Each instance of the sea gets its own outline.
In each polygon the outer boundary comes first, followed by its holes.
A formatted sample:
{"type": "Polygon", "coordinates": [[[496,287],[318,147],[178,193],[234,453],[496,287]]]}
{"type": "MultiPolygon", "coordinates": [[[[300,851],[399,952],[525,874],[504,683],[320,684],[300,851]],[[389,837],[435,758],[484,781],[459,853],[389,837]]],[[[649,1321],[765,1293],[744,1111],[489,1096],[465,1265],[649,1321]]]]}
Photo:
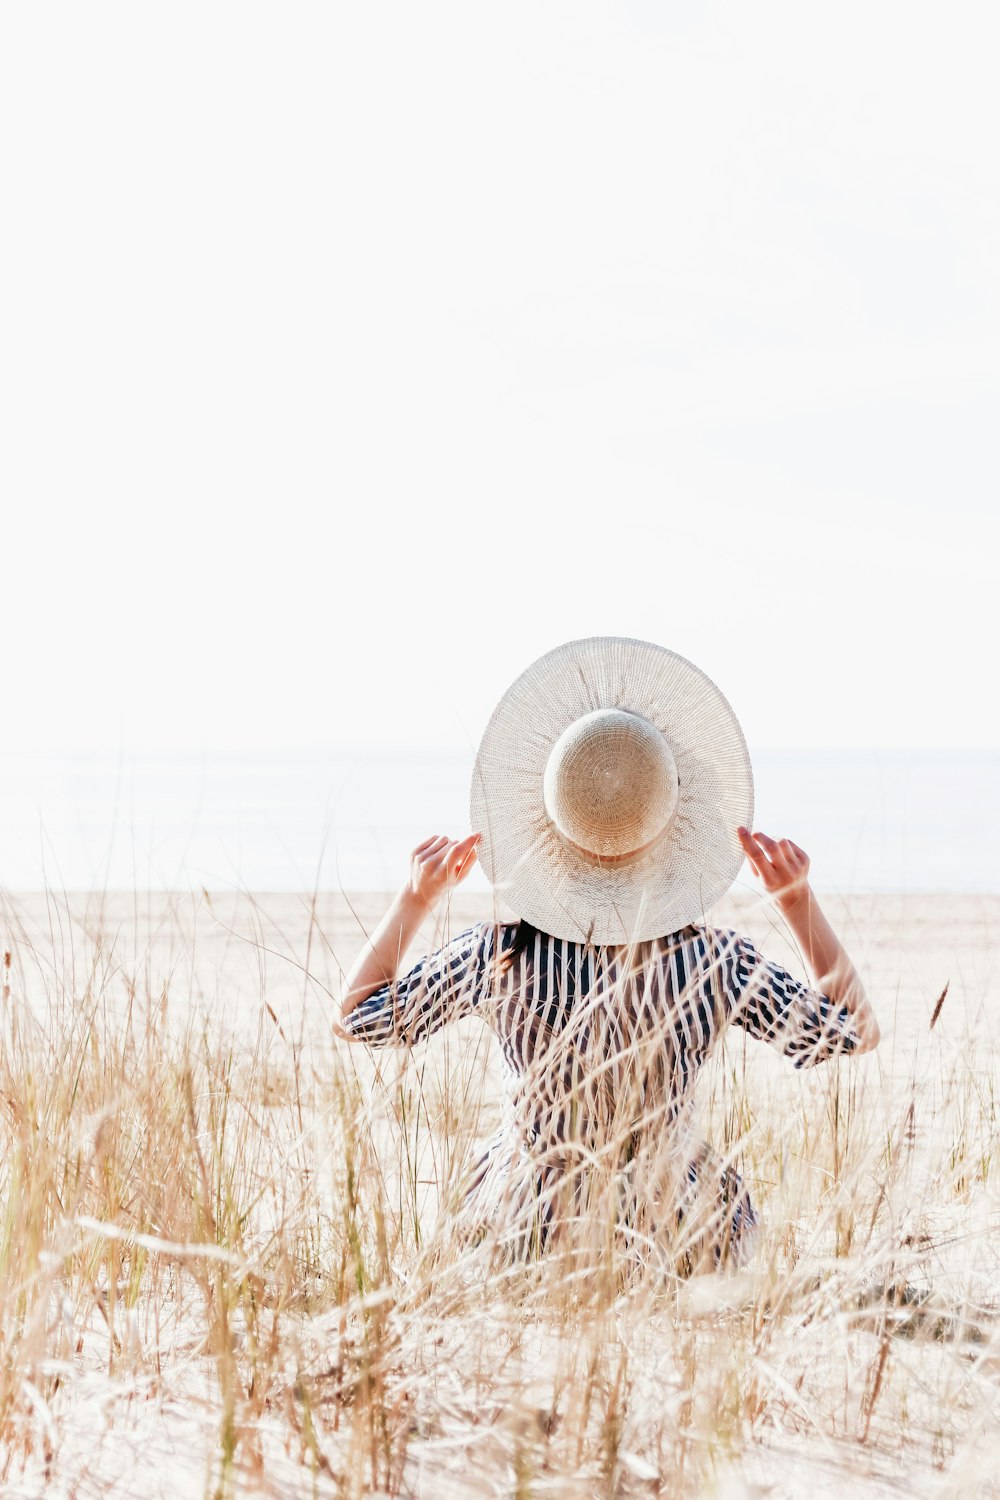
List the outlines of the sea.
{"type": "MultiPolygon", "coordinates": [[[[0,887],[9,890],[119,890],[390,891],[407,875],[409,850],[431,833],[460,836],[469,830],[468,799],[474,752],[372,748],[248,753],[0,753],[0,887]]],[[[777,836],[789,836],[810,852],[816,888],[836,892],[1000,892],[1000,750],[771,749],[755,752],[756,827],[777,836]]],[[[486,890],[485,877],[476,869],[466,888],[486,890]]]]}

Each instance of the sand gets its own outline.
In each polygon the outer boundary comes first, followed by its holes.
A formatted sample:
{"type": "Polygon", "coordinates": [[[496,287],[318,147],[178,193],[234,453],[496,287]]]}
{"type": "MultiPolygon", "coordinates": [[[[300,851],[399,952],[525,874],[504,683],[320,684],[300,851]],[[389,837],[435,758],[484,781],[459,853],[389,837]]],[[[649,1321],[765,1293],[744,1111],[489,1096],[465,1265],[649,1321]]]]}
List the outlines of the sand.
{"type": "MultiPolygon", "coordinates": [[[[912,1232],[897,1238],[923,1247],[907,1278],[924,1278],[948,1318],[973,1305],[979,1322],[975,1342],[912,1328],[892,1343],[885,1377],[874,1377],[886,1324],[859,1316],[853,1292],[817,1343],[817,1304],[765,1359],[752,1377],[783,1415],[724,1422],[697,1404],[719,1388],[716,1375],[690,1405],[685,1432],[697,1432],[682,1473],[670,1455],[621,1447],[603,1479],[560,1468],[545,1453],[557,1406],[550,1345],[531,1352],[530,1330],[519,1329],[516,1378],[470,1408],[463,1382],[489,1342],[490,1299],[480,1300],[475,1347],[438,1312],[440,1335],[411,1310],[401,1357],[421,1365],[417,1394],[398,1376],[415,1415],[396,1471],[338,1448],[331,1414],[323,1410],[324,1458],[319,1463],[292,1414],[297,1377],[275,1380],[273,1403],[253,1406],[254,1443],[244,1438],[228,1468],[219,1461],[220,1390],[216,1367],[191,1309],[158,1343],[142,1298],[128,1317],[119,1309],[113,1358],[105,1313],[54,1277],[47,1357],[23,1370],[2,1478],[4,1495],[253,1493],[566,1494],[866,1495],[987,1493],[998,1462],[994,1401],[1000,1353],[993,1336],[990,1279],[996,1275],[996,1173],[988,1160],[972,1185],[942,1180],[958,1115],[967,1118],[966,1157],[992,1150],[992,1100],[1000,1104],[996,1041],[1000,999],[1000,896],[854,894],[823,901],[865,979],[884,1032],[875,1055],[836,1066],[852,1080],[850,1128],[869,1179],[879,1168],[878,1137],[909,1140],[910,1172],[855,1189],[881,1223],[893,1198],[894,1234],[913,1207],[912,1232]],[[827,1410],[808,1401],[809,1380],[832,1329],[842,1344],[833,1363],[844,1389],[827,1410]],[[522,1450],[532,1459],[520,1482],[510,1455],[522,1450]],[[948,992],[932,1032],[929,1023],[945,986],[948,992]]],[[[340,1069],[356,1079],[385,1156],[402,1140],[397,1109],[406,1057],[379,1058],[330,1038],[329,1023],[344,970],[385,907],[385,896],[200,893],[6,895],[0,908],[0,946],[12,953],[4,1014],[32,1015],[39,1035],[56,1033],[68,1014],[94,1009],[107,1036],[143,1015],[164,1034],[195,1039],[206,1026],[226,1038],[234,1063],[266,1056],[277,1072],[305,1059],[318,1091],[340,1069]]],[[[426,1099],[467,1112],[469,1140],[487,1136],[498,1117],[498,1074],[491,1042],[479,1023],[469,1022],[431,1041],[413,1060],[426,1099]]],[[[825,1117],[831,1083],[799,1074],[768,1048],[753,1045],[738,1084],[750,1121],[768,1117],[759,1170],[776,1160],[774,1143],[786,1125],[793,1148],[799,1121],[825,1117]]],[[[760,1270],[686,1290],[663,1328],[676,1330],[678,1307],[709,1340],[721,1371],[736,1343],[725,1318],[738,1315],[744,1354],[747,1308],[761,1299],[760,1270]]],[[[295,1312],[294,1359],[317,1382],[343,1340],[346,1315],[323,1305],[320,1289],[313,1307],[295,1312]]],[[[823,1184],[816,1179],[814,1201],[798,1186],[795,1276],[838,1286],[828,1215],[813,1239],[802,1216],[822,1218],[823,1184]]],[[[743,893],[716,909],[715,921],[746,931],[768,955],[804,973],[773,909],[743,893]]],[[[663,1411],[680,1397],[649,1348],[635,1336],[632,1399],[663,1411]]],[[[491,912],[486,901],[459,893],[444,923],[426,930],[411,956],[491,912]]],[[[705,1130],[717,1134],[731,1049],[723,1048],[703,1089],[705,1130]]],[[[290,1175],[324,1169],[323,1137],[309,1127],[287,1169],[290,1175]]],[[[753,1183],[772,1224],[787,1209],[781,1182],[753,1183]]],[[[18,1349],[17,1300],[8,1284],[4,1304],[6,1347],[18,1349]]],[[[433,1215],[436,1198],[421,1167],[422,1212],[433,1215]]],[[[510,1357],[510,1332],[497,1332],[496,1361],[510,1357]]],[[[124,1204],[116,1222],[132,1223],[124,1204]]]]}
{"type": "MultiPolygon", "coordinates": [[[[57,978],[63,983],[82,977],[94,955],[94,935],[101,933],[100,969],[139,972],[150,986],[166,985],[179,1023],[191,1007],[208,1001],[244,1036],[256,1026],[263,997],[289,1027],[319,1032],[331,1010],[342,974],[391,898],[377,893],[305,895],[195,892],[188,894],[131,894],[5,895],[5,932],[64,961],[57,978]]],[[[873,895],[823,895],[821,901],[861,971],[877,1009],[885,1038],[878,1057],[883,1068],[905,1068],[945,983],[951,987],[936,1030],[942,1036],[990,1025],[1000,1008],[1000,895],[873,895]]],[[[746,893],[718,904],[712,921],[744,930],[766,954],[806,977],[793,945],[773,907],[746,893]]],[[[490,918],[494,909],[489,899],[458,894],[449,909],[421,931],[409,959],[473,921],[490,918]]],[[[32,993],[51,993],[51,974],[32,993]]]]}

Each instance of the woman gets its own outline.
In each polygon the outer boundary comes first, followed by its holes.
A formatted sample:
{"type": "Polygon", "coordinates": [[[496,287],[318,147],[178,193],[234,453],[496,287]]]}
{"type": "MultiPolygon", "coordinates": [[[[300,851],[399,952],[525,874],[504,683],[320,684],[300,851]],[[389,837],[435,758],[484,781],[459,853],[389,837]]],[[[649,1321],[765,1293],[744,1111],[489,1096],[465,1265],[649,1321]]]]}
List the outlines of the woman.
{"type": "Polygon", "coordinates": [[[479,1014],[500,1041],[506,1076],[504,1124],[474,1167],[457,1217],[465,1232],[494,1234],[506,1250],[522,1257],[560,1240],[600,1248],[610,1234],[684,1272],[745,1259],[757,1217],[737,1173],[691,1133],[692,1083],[718,1036],[730,1022],[775,1045],[799,1067],[877,1046],[879,1029],[853,965],[823,914],[808,882],[809,858],[795,843],[749,832],[753,788],[745,744],[732,710],[715,686],[685,659],[652,644],[612,637],[567,643],[531,665],[501,699],[480,746],[473,781],[471,835],[458,841],[434,835],[412,852],[410,876],[347,976],[340,1034],[373,1045],[412,1045],[455,1018],[479,1014]],[[792,930],[814,980],[811,989],[760,954],[745,936],[705,924],[704,913],[733,880],[744,856],[792,930]],[[477,858],[520,920],[476,923],[398,978],[399,963],[426,917],[468,874],[477,858]]]}

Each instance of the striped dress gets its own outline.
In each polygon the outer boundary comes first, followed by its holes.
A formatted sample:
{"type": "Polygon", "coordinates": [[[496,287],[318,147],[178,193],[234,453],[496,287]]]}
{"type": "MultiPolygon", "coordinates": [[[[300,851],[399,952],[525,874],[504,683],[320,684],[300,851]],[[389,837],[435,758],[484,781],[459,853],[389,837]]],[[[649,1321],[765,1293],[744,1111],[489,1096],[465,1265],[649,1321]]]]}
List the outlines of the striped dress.
{"type": "Polygon", "coordinates": [[[663,1255],[682,1272],[745,1259],[758,1218],[736,1170],[695,1137],[690,1122],[693,1081],[721,1032],[731,1023],[778,1048],[798,1067],[812,1066],[859,1045],[848,1011],[762,956],[748,939],[732,930],[694,926],[653,941],[609,948],[556,939],[538,931],[510,963],[518,925],[478,922],[359,1004],[343,1022],[348,1033],[372,1046],[411,1046],[460,1017],[478,1016],[492,1028],[501,1049],[504,1075],[503,1124],[470,1170],[456,1213],[457,1226],[472,1239],[491,1235],[515,1257],[530,1255],[570,1229],[601,1239],[610,1229],[641,1256],[663,1255]]]}

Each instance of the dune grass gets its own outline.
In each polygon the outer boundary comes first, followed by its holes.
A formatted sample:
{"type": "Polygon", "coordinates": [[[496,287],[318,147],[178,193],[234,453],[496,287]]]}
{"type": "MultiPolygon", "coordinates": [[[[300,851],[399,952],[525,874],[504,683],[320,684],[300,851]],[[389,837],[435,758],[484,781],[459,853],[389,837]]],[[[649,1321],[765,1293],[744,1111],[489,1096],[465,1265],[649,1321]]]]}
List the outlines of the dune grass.
{"type": "Polygon", "coordinates": [[[102,900],[52,896],[4,903],[0,1071],[0,1485],[7,1494],[604,1496],[880,1493],[999,1494],[998,1472],[998,1080],[994,1050],[968,1016],[952,1020],[929,991],[904,1056],[834,1063],[799,1075],[764,1048],[727,1040],[701,1079],[698,1108],[706,1134],[739,1162],[763,1221],[754,1260],[736,1274],[687,1277],[624,1266],[613,1244],[583,1264],[558,1253],[519,1267],[457,1241],[441,1212],[496,1115],[495,1058],[485,1029],[463,1022],[408,1056],[334,1044],[322,1022],[345,959],[307,901],[282,925],[247,897],[232,952],[242,975],[236,1006],[231,977],[209,992],[197,956],[212,898],[114,914],[102,900]],[[275,973],[291,988],[276,1002],[275,973]]]}

